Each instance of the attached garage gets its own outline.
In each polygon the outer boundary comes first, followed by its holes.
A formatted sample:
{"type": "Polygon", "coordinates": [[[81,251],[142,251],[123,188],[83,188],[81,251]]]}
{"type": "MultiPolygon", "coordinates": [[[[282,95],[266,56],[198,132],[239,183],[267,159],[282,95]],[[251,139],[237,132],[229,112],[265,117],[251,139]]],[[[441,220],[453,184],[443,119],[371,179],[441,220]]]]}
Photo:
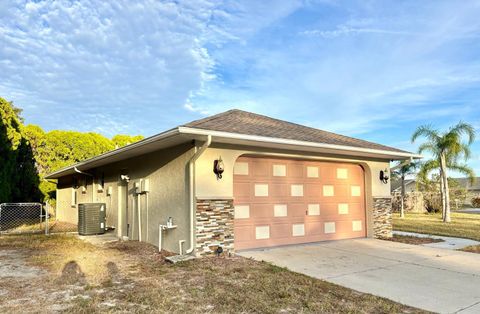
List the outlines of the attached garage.
{"type": "Polygon", "coordinates": [[[360,165],[345,163],[308,161],[259,157],[239,157],[234,166],[234,198],[235,216],[234,223],[235,245],[236,250],[332,240],[366,237],[364,171],[360,165]]]}
{"type": "Polygon", "coordinates": [[[57,216],[67,221],[76,221],[78,205],[75,195],[79,195],[81,203],[90,202],[106,203],[108,212],[113,214],[106,220],[120,238],[145,241],[172,252],[201,256],[218,254],[222,251],[229,254],[237,250],[362,237],[388,237],[392,235],[389,169],[391,161],[400,160],[406,163],[420,156],[391,147],[239,110],[232,110],[184,124],[141,141],[59,170],[49,175],[47,179],[58,179],[57,192],[57,216]]]}

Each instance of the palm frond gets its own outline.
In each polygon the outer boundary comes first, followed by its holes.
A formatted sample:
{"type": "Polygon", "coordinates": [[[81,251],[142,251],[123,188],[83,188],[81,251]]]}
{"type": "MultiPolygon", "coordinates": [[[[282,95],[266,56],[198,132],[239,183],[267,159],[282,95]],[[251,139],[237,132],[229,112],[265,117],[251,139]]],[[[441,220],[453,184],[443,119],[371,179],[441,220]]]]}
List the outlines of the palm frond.
{"type": "Polygon", "coordinates": [[[459,123],[451,128],[447,134],[455,134],[459,137],[463,136],[461,135],[466,135],[468,139],[468,141],[467,141],[469,145],[473,143],[475,140],[476,133],[475,128],[471,125],[467,123],[460,121],[459,123]]]}
{"type": "Polygon", "coordinates": [[[469,178],[471,184],[473,184],[475,181],[475,174],[473,169],[468,166],[464,164],[462,165],[455,163],[453,164],[451,164],[447,165],[449,169],[456,171],[465,175],[469,178]]]}
{"type": "Polygon", "coordinates": [[[438,130],[433,129],[431,125],[423,125],[418,127],[412,135],[411,140],[412,143],[416,141],[419,137],[424,137],[428,139],[432,144],[437,142],[438,141],[440,137],[438,131],[438,130]]]}
{"type": "Polygon", "coordinates": [[[433,160],[428,160],[422,163],[421,163],[419,172],[418,172],[417,176],[424,181],[428,180],[428,176],[431,172],[440,168],[440,163],[437,161],[439,160],[431,159],[433,160]]]}
{"type": "Polygon", "coordinates": [[[437,147],[433,144],[429,142],[428,142],[421,144],[418,149],[418,153],[421,154],[425,152],[425,151],[430,152],[435,155],[438,155],[438,151],[437,147]]]}

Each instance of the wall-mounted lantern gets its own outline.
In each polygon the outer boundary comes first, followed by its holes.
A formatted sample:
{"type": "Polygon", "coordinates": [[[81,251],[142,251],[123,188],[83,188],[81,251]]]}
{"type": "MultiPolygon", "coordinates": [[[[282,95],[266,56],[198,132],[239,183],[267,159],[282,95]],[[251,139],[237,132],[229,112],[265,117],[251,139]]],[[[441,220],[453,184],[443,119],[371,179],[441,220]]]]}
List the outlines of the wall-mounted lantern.
{"type": "Polygon", "coordinates": [[[379,177],[380,181],[381,181],[385,184],[387,184],[389,179],[388,173],[388,169],[386,167],[385,169],[380,171],[379,177]]]}
{"type": "Polygon", "coordinates": [[[214,164],[213,171],[215,174],[217,178],[217,180],[222,179],[222,174],[224,171],[224,164],[222,160],[221,156],[218,158],[220,159],[214,160],[214,164]]]}

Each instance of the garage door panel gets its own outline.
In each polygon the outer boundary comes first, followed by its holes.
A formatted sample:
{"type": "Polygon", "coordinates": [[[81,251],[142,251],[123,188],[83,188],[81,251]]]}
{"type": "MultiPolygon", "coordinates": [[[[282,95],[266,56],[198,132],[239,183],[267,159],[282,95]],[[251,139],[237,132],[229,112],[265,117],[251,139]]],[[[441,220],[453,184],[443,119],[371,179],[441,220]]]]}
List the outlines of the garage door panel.
{"type": "Polygon", "coordinates": [[[305,223],[306,235],[309,236],[319,236],[317,235],[323,236],[324,232],[323,221],[311,221],[313,222],[308,221],[305,223]]]}
{"type": "Polygon", "coordinates": [[[250,183],[248,182],[236,182],[234,185],[234,194],[236,199],[240,198],[249,199],[251,196],[251,190],[250,183]]]}
{"type": "Polygon", "coordinates": [[[350,216],[363,216],[364,214],[364,208],[362,204],[358,203],[348,203],[349,205],[349,212],[350,216]]]}
{"type": "Polygon", "coordinates": [[[303,164],[295,163],[290,162],[287,167],[288,167],[287,174],[288,172],[288,178],[291,179],[303,179],[304,175],[304,166],[303,164]]]}
{"type": "Polygon", "coordinates": [[[298,217],[304,218],[306,214],[306,207],[304,203],[291,203],[288,205],[289,211],[289,216],[293,218],[298,217]]]}
{"type": "Polygon", "coordinates": [[[334,183],[336,179],[336,168],[331,167],[331,165],[327,164],[321,167],[322,175],[322,181],[328,183],[334,183]]]}
{"type": "Polygon", "coordinates": [[[286,199],[288,196],[289,188],[289,184],[285,183],[273,183],[269,186],[271,186],[271,191],[270,195],[272,199],[272,201],[279,199],[286,199]]]}
{"type": "Polygon", "coordinates": [[[254,239],[254,234],[253,227],[252,225],[248,225],[246,226],[235,226],[234,230],[235,234],[235,241],[238,242],[253,241],[254,239]]]}
{"type": "Polygon", "coordinates": [[[336,233],[344,235],[346,235],[346,237],[354,237],[353,232],[352,219],[350,219],[346,220],[336,221],[336,233]]]}
{"type": "Polygon", "coordinates": [[[257,160],[250,163],[251,165],[252,176],[255,176],[255,178],[269,178],[271,173],[268,161],[258,160],[257,160]]]}
{"type": "Polygon", "coordinates": [[[312,198],[316,199],[320,196],[322,195],[322,190],[323,186],[324,185],[319,182],[309,182],[304,185],[305,193],[304,193],[306,198],[312,198]]]}
{"type": "Polygon", "coordinates": [[[265,218],[269,219],[273,216],[272,211],[272,205],[268,203],[263,204],[261,203],[256,203],[251,205],[250,210],[250,216],[253,220],[258,219],[265,218]]]}
{"type": "Polygon", "coordinates": [[[287,222],[288,223],[277,223],[271,224],[271,238],[273,239],[290,238],[291,236],[291,224],[287,222]]]}
{"type": "Polygon", "coordinates": [[[271,246],[359,237],[365,237],[365,209],[363,175],[363,169],[357,165],[342,163],[307,161],[270,158],[242,157],[237,160],[244,164],[234,168],[236,172],[234,176],[234,193],[235,205],[249,206],[249,213],[242,207],[237,210],[239,219],[235,218],[235,247],[239,249],[271,246]],[[236,237],[239,232],[241,237],[236,237]]]}
{"type": "Polygon", "coordinates": [[[349,189],[349,185],[345,184],[336,184],[334,185],[335,189],[335,193],[333,197],[331,198],[337,201],[343,200],[346,198],[350,197],[349,189]]]}

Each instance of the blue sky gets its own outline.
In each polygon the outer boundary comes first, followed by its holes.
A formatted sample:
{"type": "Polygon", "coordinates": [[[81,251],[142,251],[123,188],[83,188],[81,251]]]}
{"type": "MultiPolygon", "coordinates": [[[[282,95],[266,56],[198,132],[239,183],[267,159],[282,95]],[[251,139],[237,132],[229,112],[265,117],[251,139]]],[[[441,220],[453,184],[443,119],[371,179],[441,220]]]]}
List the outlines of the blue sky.
{"type": "MultiPolygon", "coordinates": [[[[44,129],[70,129],[99,132],[109,136],[118,133],[151,135],[182,123],[233,108],[238,108],[414,151],[417,147],[408,141],[417,125],[430,123],[441,129],[462,120],[480,127],[480,1],[209,1],[205,0],[187,1],[12,1],[0,0],[0,95],[24,109],[25,122],[41,125],[44,129]]],[[[476,141],[471,164],[480,175],[480,143],[476,141]]]]}

